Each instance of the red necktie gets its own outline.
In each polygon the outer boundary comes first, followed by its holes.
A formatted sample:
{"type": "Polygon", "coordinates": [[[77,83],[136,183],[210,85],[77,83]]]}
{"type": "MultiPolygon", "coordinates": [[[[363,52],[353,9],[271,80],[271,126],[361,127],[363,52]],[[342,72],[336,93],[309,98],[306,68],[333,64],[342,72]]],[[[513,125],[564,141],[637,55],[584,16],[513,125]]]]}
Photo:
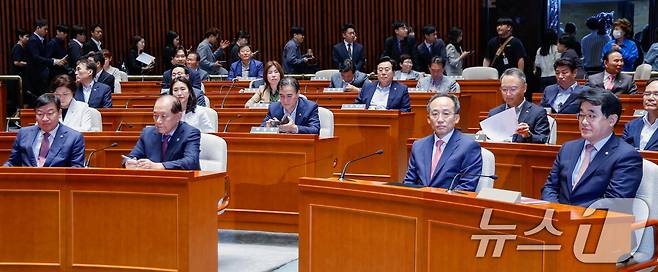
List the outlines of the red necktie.
{"type": "Polygon", "coordinates": [[[169,140],[171,136],[169,135],[164,135],[163,138],[162,146],[161,151],[161,162],[164,162],[165,160],[166,151],[168,146],[168,140],[169,140]]]}
{"type": "Polygon", "coordinates": [[[434,154],[432,158],[432,165],[430,175],[430,180],[434,175],[434,173],[437,167],[442,153],[442,149],[441,148],[444,141],[440,139],[435,142],[435,150],[434,154]]]}
{"type": "Polygon", "coordinates": [[[37,162],[39,167],[43,166],[47,157],[49,150],[49,138],[50,134],[48,132],[44,132],[39,151],[39,154],[37,162]]]}
{"type": "Polygon", "coordinates": [[[604,87],[605,87],[606,90],[612,90],[614,86],[614,80],[615,76],[610,74],[607,79],[604,87]]]}

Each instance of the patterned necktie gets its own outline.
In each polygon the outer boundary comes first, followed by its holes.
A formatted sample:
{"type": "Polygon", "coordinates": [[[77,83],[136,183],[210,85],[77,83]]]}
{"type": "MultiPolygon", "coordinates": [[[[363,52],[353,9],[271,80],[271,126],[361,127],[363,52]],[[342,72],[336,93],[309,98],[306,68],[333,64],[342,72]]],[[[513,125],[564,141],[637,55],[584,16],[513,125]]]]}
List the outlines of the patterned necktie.
{"type": "Polygon", "coordinates": [[[606,90],[612,90],[614,86],[614,80],[615,76],[610,74],[607,79],[604,87],[605,87],[606,90]]]}
{"type": "Polygon", "coordinates": [[[44,132],[39,151],[39,154],[37,162],[39,167],[42,167],[44,164],[48,154],[50,146],[49,142],[49,138],[50,134],[48,132],[44,132]]]}
{"type": "Polygon", "coordinates": [[[589,165],[591,161],[591,156],[593,149],[594,151],[594,146],[591,144],[587,144],[585,148],[585,153],[579,169],[575,180],[572,181],[573,185],[572,190],[576,186],[582,177],[589,165]]]}
{"type": "Polygon", "coordinates": [[[171,136],[169,135],[164,135],[163,138],[161,153],[161,161],[164,162],[165,160],[166,151],[168,146],[168,142],[171,136]]]}
{"type": "Polygon", "coordinates": [[[348,43],[347,48],[350,61],[352,58],[352,44],[350,43],[348,43]]]}
{"type": "Polygon", "coordinates": [[[442,149],[441,148],[444,141],[440,139],[435,142],[435,150],[434,154],[432,158],[432,165],[430,175],[430,179],[433,178],[433,177],[442,153],[442,149]]]}

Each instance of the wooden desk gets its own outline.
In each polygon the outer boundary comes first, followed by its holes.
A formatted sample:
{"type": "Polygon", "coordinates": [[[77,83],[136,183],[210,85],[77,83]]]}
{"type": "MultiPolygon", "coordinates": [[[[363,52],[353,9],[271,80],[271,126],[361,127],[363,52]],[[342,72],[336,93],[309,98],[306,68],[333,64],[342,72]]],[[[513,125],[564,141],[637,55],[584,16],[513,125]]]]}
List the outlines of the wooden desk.
{"type": "MultiPolygon", "coordinates": [[[[128,109],[120,108],[98,109],[102,117],[103,131],[116,131],[118,128],[121,131],[141,131],[145,126],[154,125],[153,114],[152,109],[144,108],[132,108],[128,109]]],[[[27,126],[32,125],[36,123],[35,114],[34,109],[20,109],[20,126],[27,126]]]]}
{"type": "MultiPolygon", "coordinates": [[[[0,81],[0,126],[3,130],[6,126],[6,119],[7,111],[6,106],[8,94],[6,93],[10,90],[8,90],[6,82],[2,81],[0,81]]],[[[15,101],[15,105],[17,105],[20,103],[17,101],[15,101]]],[[[18,95],[16,98],[18,99],[18,95]]],[[[19,106],[19,108],[21,107],[23,106],[19,106]]]]}
{"type": "Polygon", "coordinates": [[[0,168],[0,214],[3,220],[0,230],[0,270],[5,271],[217,271],[217,203],[223,192],[224,173],[184,171],[151,171],[116,169],[29,168],[0,168]]]}
{"type": "MultiPolygon", "coordinates": [[[[632,116],[635,110],[640,109],[644,109],[643,102],[643,96],[638,94],[633,95],[623,94],[618,96],[622,105],[622,115],[627,115],[632,116]]],[[[543,93],[532,93],[532,102],[539,105],[542,99],[543,93]]]]}
{"type": "Polygon", "coordinates": [[[121,93],[131,95],[156,95],[160,94],[161,88],[161,81],[129,81],[127,82],[120,82],[121,88],[121,93]]]}
{"type": "MultiPolygon", "coordinates": [[[[521,205],[475,199],[473,195],[447,194],[444,189],[428,188],[417,189],[382,185],[372,182],[345,182],[316,178],[302,178],[299,183],[300,199],[299,271],[523,271],[615,271],[615,264],[584,264],[574,257],[574,241],[580,224],[592,224],[584,251],[591,254],[596,247],[607,212],[597,211],[590,217],[583,217],[584,208],[557,204],[521,205]],[[514,240],[505,240],[500,258],[492,257],[495,241],[490,241],[484,257],[475,258],[481,240],[471,235],[502,235],[514,235],[514,240]],[[545,230],[535,234],[524,234],[541,224],[547,209],[555,209],[551,223],[563,234],[556,236],[545,230]],[[493,209],[490,225],[516,225],[514,230],[493,230],[480,228],[483,211],[488,208],[493,209]],[[560,251],[516,250],[517,245],[561,245],[560,251]]],[[[609,212],[606,229],[620,235],[608,235],[604,237],[609,247],[601,246],[597,253],[604,251],[615,258],[630,250],[630,226],[633,216],[609,212]]]]}

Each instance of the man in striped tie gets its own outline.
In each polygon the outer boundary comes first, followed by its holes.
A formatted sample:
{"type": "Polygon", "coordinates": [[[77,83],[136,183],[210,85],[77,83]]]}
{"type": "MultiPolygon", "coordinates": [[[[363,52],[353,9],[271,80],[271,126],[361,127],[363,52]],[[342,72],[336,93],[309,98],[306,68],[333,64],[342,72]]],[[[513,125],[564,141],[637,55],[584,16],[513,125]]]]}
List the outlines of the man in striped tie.
{"type": "Polygon", "coordinates": [[[434,132],[433,134],[414,142],[404,182],[432,187],[448,188],[455,177],[460,176],[455,181],[452,189],[471,191],[476,189],[482,169],[481,145],[454,128],[460,120],[460,104],[458,98],[452,94],[439,93],[430,99],[427,106],[428,115],[427,120],[434,132]]]}
{"type": "Polygon", "coordinates": [[[637,87],[631,75],[622,74],[621,72],[624,62],[621,51],[616,49],[612,49],[603,56],[603,62],[606,69],[602,72],[589,76],[587,86],[594,88],[601,88],[610,91],[615,94],[633,94],[637,92],[637,87]]]}
{"type": "Polygon", "coordinates": [[[64,125],[59,122],[61,114],[61,104],[58,98],[54,94],[48,93],[38,97],[35,103],[35,107],[36,125],[22,128],[18,131],[9,159],[5,162],[4,166],[22,166],[45,167],[84,167],[85,145],[83,135],[79,132],[64,125]]]}
{"type": "Polygon", "coordinates": [[[552,169],[542,190],[542,198],[548,201],[587,207],[592,203],[601,198],[634,198],[642,178],[642,158],[635,148],[614,135],[614,127],[618,121],[621,114],[621,104],[618,98],[610,91],[598,89],[591,89],[580,94],[580,110],[578,116],[579,126],[582,138],[564,143],[561,148],[554,162],[552,169]]]}

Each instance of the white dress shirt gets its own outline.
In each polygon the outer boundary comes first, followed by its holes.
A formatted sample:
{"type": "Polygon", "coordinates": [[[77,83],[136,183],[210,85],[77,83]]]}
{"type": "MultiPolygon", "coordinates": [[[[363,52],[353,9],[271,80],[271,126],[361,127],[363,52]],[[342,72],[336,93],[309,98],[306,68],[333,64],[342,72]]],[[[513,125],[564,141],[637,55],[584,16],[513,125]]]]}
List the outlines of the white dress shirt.
{"type": "Polygon", "coordinates": [[[370,109],[386,109],[387,107],[388,99],[390,91],[390,85],[386,87],[381,87],[378,82],[378,84],[371,100],[370,105],[370,109]]]}
{"type": "Polygon", "coordinates": [[[84,100],[84,102],[88,104],[91,92],[92,92],[92,88],[94,84],[94,81],[93,81],[88,85],[86,85],[82,84],[84,100]]]}
{"type": "Polygon", "coordinates": [[[205,108],[201,106],[196,106],[195,112],[188,112],[184,114],[182,120],[193,127],[197,128],[203,133],[208,133],[215,132],[210,117],[204,112],[207,112],[201,108],[205,108]]]}
{"type": "Polygon", "coordinates": [[[639,148],[641,150],[645,150],[646,146],[650,139],[658,128],[658,122],[654,121],[654,123],[653,124],[649,122],[647,115],[645,114],[646,115],[642,118],[644,125],[641,131],[640,137],[639,148]]]}

